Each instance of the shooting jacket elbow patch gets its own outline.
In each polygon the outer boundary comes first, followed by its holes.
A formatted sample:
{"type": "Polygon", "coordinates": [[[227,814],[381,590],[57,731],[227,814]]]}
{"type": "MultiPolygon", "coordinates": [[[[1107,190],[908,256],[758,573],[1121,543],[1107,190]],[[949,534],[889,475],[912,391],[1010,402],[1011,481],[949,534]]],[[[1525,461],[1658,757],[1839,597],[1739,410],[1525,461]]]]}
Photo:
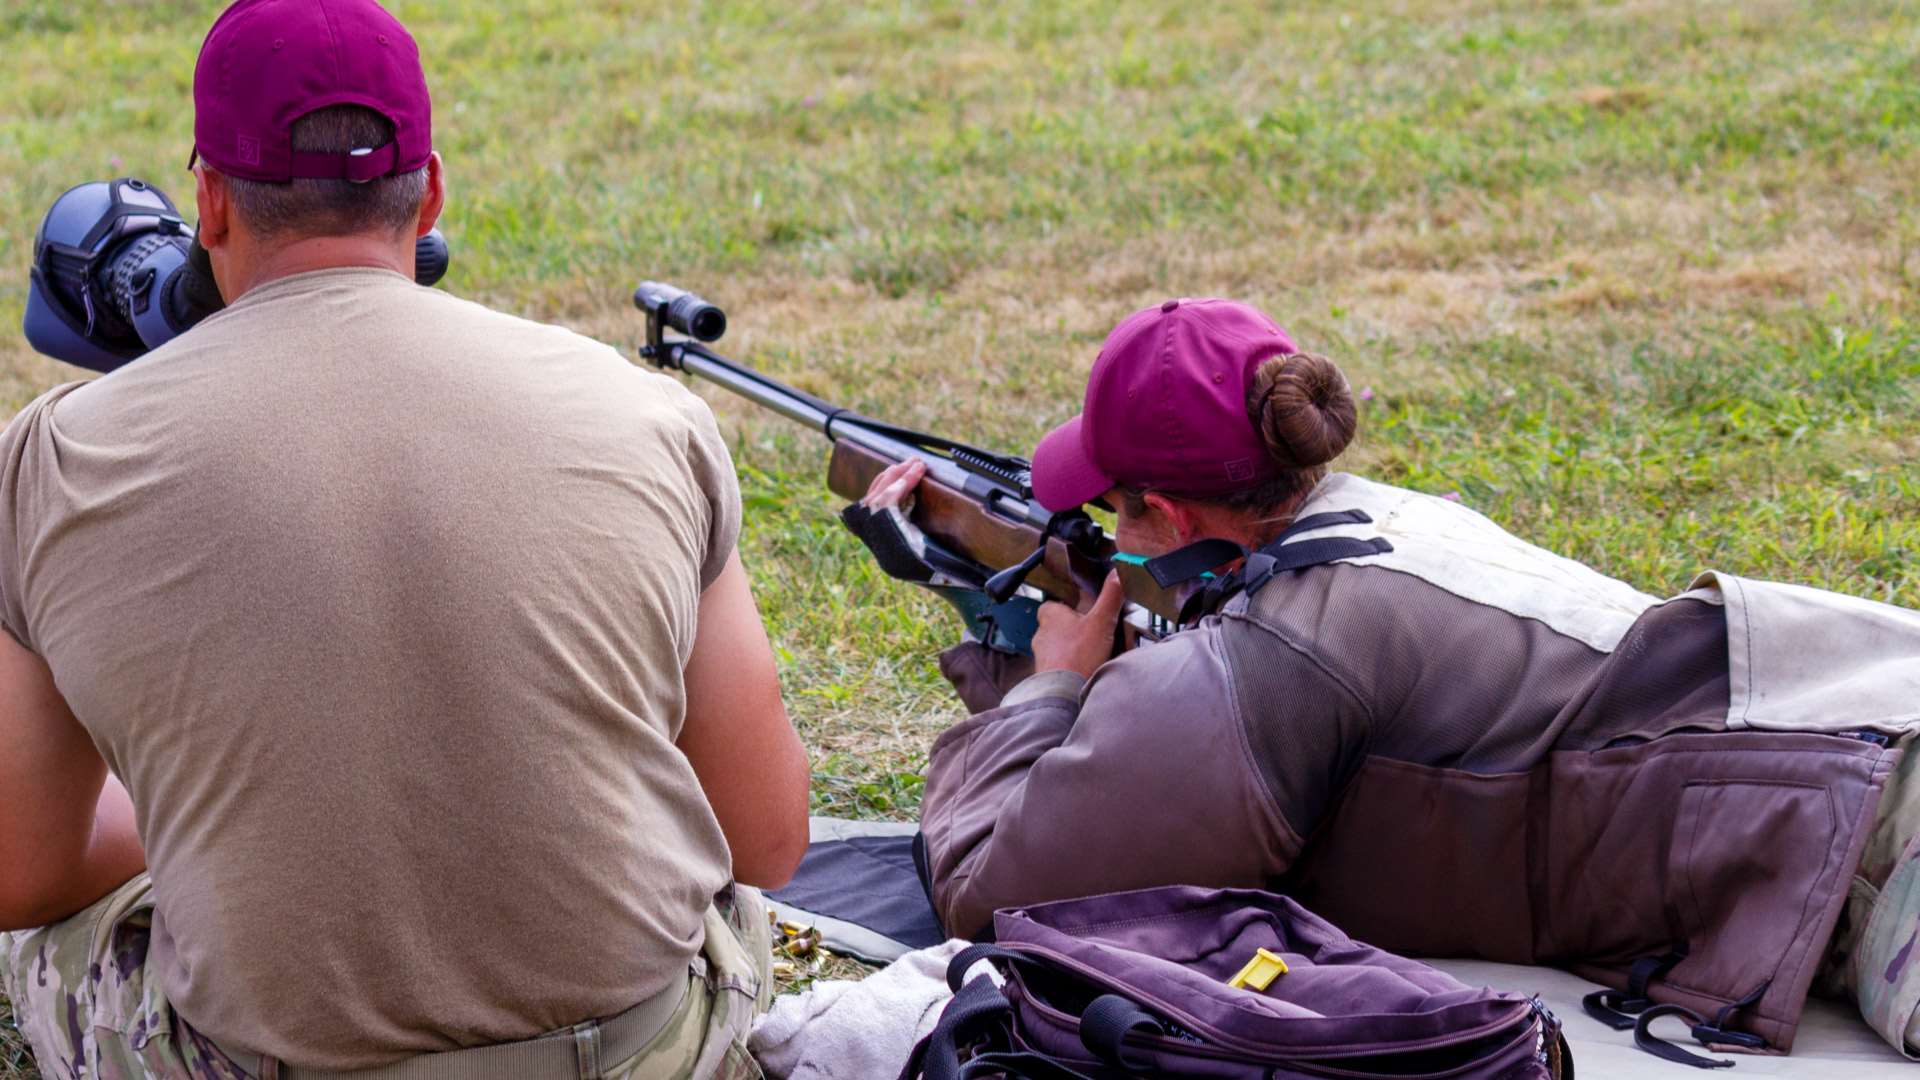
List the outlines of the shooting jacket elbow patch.
{"type": "Polygon", "coordinates": [[[1001,706],[1008,691],[1032,674],[1033,662],[1031,656],[1018,656],[994,650],[976,640],[963,640],[939,654],[939,666],[941,673],[953,687],[969,714],[985,713],[1001,706]]]}
{"type": "Polygon", "coordinates": [[[1076,709],[1087,681],[1085,677],[1074,671],[1064,670],[1049,670],[1035,673],[1018,684],[1007,693],[1001,704],[1004,709],[1052,699],[1070,701],[1076,709]]]}

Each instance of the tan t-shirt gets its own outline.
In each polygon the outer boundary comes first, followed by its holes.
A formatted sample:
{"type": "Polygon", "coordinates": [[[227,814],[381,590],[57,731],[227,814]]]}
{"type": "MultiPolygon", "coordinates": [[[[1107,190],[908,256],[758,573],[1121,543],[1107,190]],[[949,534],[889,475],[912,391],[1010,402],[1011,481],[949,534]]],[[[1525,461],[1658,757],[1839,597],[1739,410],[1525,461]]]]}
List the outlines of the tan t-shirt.
{"type": "Polygon", "coordinates": [[[729,850],[687,759],[674,746],[685,715],[683,668],[694,640],[698,599],[735,546],[740,502],[728,454],[706,405],[672,379],[635,368],[610,348],[564,330],[508,317],[379,270],[340,268],[273,281],[141,360],[95,382],[58,387],[26,408],[0,437],[0,623],[50,664],[60,690],[133,797],[157,895],[153,956],[179,1014],[217,1041],[299,1065],[359,1069],[416,1053],[517,1039],[626,1009],[683,973],[701,943],[702,912],[729,875],[729,850]]]}

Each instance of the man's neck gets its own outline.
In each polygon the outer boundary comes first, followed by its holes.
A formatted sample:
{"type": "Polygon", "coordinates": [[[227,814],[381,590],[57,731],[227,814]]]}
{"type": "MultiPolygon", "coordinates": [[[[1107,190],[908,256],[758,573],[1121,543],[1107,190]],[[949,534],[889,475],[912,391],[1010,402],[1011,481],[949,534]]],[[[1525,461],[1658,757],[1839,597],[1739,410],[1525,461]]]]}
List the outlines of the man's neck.
{"type": "Polygon", "coordinates": [[[367,268],[389,270],[411,279],[416,268],[413,243],[386,236],[351,235],[298,238],[262,251],[238,275],[242,280],[220,283],[229,304],[257,287],[279,279],[317,270],[341,268],[367,268]]]}

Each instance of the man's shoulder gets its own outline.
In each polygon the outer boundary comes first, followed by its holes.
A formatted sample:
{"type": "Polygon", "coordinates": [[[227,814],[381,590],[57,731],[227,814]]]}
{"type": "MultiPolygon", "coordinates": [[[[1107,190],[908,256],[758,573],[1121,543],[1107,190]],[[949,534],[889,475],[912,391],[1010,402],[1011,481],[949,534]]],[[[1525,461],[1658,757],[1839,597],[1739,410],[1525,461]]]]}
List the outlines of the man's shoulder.
{"type": "Polygon", "coordinates": [[[675,378],[640,367],[609,345],[570,328],[525,317],[389,275],[371,280],[348,274],[318,275],[222,310],[174,339],[100,378],[56,389],[28,408],[41,411],[59,400],[62,429],[71,433],[148,427],[184,410],[206,410],[218,402],[260,403],[265,400],[254,389],[269,369],[301,376],[269,380],[286,393],[312,392],[314,384],[357,386],[351,370],[382,370],[394,379],[422,379],[477,395],[503,396],[531,409],[538,400],[566,402],[574,411],[614,410],[630,418],[642,413],[662,433],[713,424],[705,403],[675,378]],[[326,297],[327,292],[345,289],[353,295],[326,297]]]}
{"type": "Polygon", "coordinates": [[[555,361],[579,365],[584,369],[651,395],[665,395],[677,405],[701,402],[678,379],[638,366],[609,344],[567,326],[529,318],[434,289],[417,288],[413,298],[430,317],[468,332],[474,345],[514,362],[555,361]]]}
{"type": "Polygon", "coordinates": [[[562,325],[538,320],[503,310],[435,288],[414,286],[399,294],[404,303],[422,316],[461,328],[470,327],[483,334],[498,335],[503,348],[529,340],[539,341],[555,348],[575,350],[585,354],[618,358],[618,353],[611,346],[562,325]]]}
{"type": "Polygon", "coordinates": [[[24,434],[47,418],[58,404],[71,395],[92,385],[92,381],[83,380],[58,385],[42,393],[22,407],[9,418],[0,434],[0,459],[11,457],[24,434]]]}
{"type": "Polygon", "coordinates": [[[618,360],[618,353],[607,345],[562,326],[525,317],[436,288],[418,285],[401,275],[373,268],[349,266],[310,271],[271,281],[246,293],[231,305],[127,367],[144,366],[155,359],[230,345],[258,345],[263,330],[332,338],[341,343],[357,342],[354,326],[371,335],[417,346],[438,342],[466,354],[524,351],[530,348],[618,360]]]}

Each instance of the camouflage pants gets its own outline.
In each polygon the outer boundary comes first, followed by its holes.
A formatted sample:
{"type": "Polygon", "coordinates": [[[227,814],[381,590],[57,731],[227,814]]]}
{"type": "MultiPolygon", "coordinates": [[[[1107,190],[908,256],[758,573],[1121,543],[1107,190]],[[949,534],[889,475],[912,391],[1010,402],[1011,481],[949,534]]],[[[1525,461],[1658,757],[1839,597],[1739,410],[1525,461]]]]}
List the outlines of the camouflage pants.
{"type": "Polygon", "coordinates": [[[1882,797],[1876,823],[1850,887],[1846,905],[1815,988],[1822,993],[1857,1003],[1864,1020],[1886,1041],[1907,1056],[1920,1061],[1920,956],[1916,956],[1916,944],[1920,942],[1920,744],[1910,742],[1882,797]]]}
{"type": "MultiPolygon", "coordinates": [[[[85,910],[59,923],[29,931],[0,933],[0,986],[13,1004],[17,1020],[48,1080],[244,1080],[251,1075],[178,1017],[146,965],[152,911],[151,880],[144,873],[85,910]]],[[[771,932],[764,900],[752,889],[738,885],[706,912],[706,944],[690,970],[691,990],[661,1032],[637,1054],[602,1071],[607,1080],[673,1079],[757,1080],[763,1075],[744,1047],[753,1019],[771,1003],[771,932]]]]}

